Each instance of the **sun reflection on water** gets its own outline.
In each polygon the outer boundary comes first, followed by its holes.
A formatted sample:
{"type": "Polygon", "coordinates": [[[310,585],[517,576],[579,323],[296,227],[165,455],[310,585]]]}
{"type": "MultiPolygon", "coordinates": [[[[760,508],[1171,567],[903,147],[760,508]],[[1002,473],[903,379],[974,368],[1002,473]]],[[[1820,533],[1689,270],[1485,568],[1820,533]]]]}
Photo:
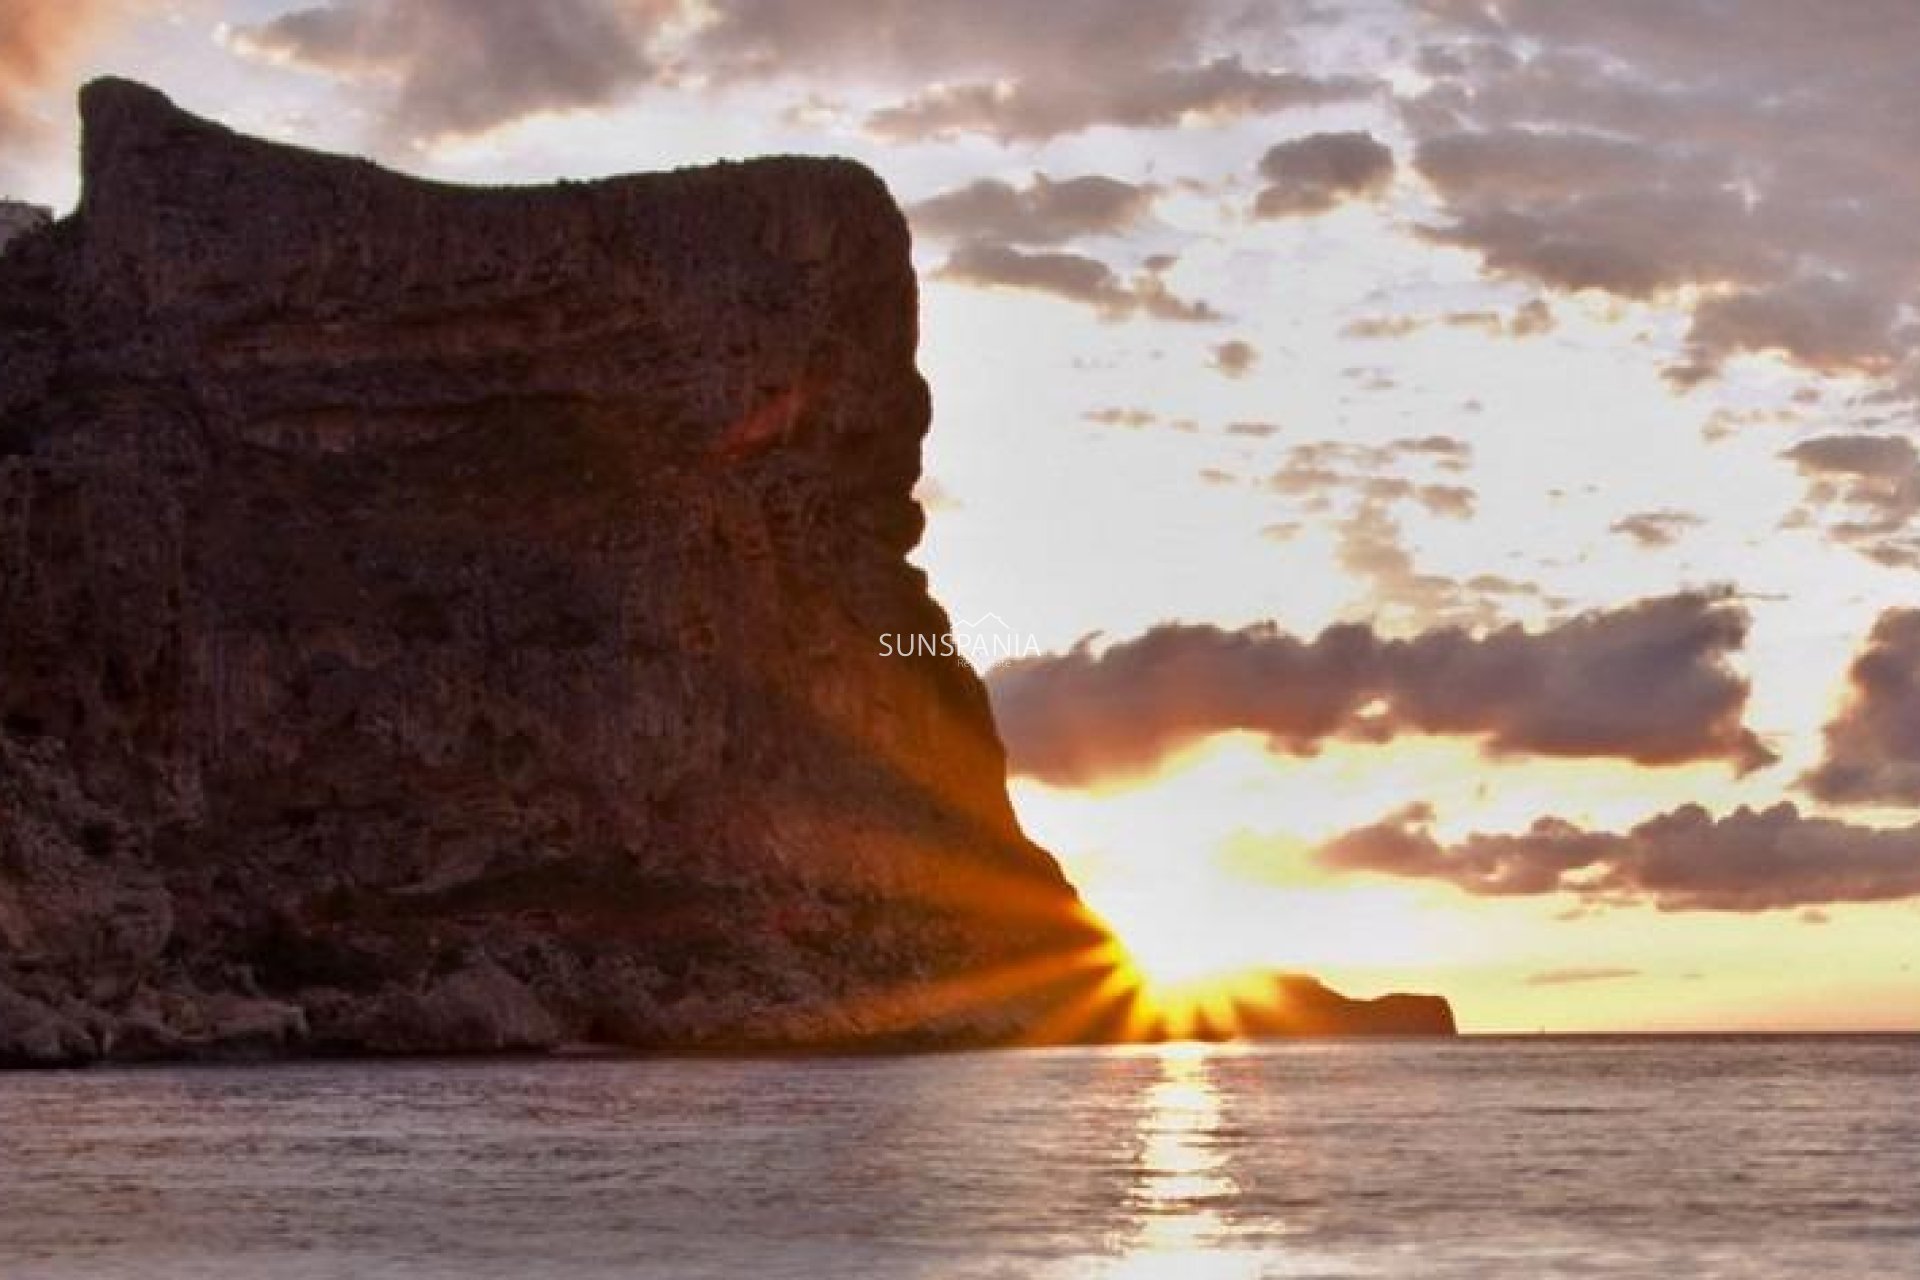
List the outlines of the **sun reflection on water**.
{"type": "Polygon", "coordinates": [[[1231,1250],[1230,1206],[1242,1191],[1233,1177],[1221,1092],[1213,1078],[1223,1050],[1205,1044],[1172,1044],[1158,1052],[1160,1076],[1146,1089],[1138,1129],[1135,1183],[1131,1197],[1136,1226],[1121,1258],[1102,1274],[1110,1280],[1248,1280],[1269,1273],[1259,1256],[1231,1250]]]}

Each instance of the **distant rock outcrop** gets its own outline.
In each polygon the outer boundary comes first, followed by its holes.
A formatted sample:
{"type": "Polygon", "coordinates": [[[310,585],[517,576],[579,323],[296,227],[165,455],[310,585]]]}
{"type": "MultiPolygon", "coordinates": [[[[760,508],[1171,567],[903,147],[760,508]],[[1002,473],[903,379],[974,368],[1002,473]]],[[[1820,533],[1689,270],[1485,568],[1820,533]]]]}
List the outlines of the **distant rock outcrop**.
{"type": "Polygon", "coordinates": [[[1280,975],[1273,978],[1270,998],[1240,1011],[1239,1035],[1250,1038],[1308,1036],[1452,1036],[1457,1032],[1452,1008],[1444,998],[1432,995],[1395,993],[1371,999],[1353,999],[1337,993],[1314,978],[1296,975],[1280,975]]]}

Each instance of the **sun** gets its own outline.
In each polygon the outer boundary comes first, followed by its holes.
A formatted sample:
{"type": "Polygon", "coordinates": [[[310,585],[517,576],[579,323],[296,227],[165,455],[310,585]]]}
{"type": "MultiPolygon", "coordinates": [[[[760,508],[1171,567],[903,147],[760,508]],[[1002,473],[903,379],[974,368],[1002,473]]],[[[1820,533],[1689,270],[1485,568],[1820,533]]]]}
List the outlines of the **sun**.
{"type": "Polygon", "coordinates": [[[1259,956],[1240,931],[1218,927],[1218,915],[1210,928],[1206,900],[1214,895],[1202,886],[1176,883],[1102,895],[1093,905],[1121,939],[1144,983],[1161,991],[1175,991],[1205,985],[1260,966],[1259,956]]]}
{"type": "Polygon", "coordinates": [[[1174,881],[1097,895],[1088,905],[1109,925],[1124,952],[1144,1015],[1169,1038],[1225,1039],[1238,1033],[1238,1009],[1262,994],[1271,968],[1261,962],[1256,939],[1241,930],[1219,927],[1221,905],[1216,898],[1232,886],[1184,877],[1174,881]]]}

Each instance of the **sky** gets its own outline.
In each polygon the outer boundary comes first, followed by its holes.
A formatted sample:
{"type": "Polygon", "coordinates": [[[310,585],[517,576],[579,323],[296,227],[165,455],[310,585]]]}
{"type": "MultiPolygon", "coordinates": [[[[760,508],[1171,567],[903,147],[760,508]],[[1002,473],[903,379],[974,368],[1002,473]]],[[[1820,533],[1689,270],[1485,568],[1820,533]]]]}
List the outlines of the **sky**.
{"type": "Polygon", "coordinates": [[[1596,5],[1533,0],[543,0],[0,0],[0,192],[65,210],[75,200],[73,90],[94,74],[131,75],[234,127],[456,182],[511,183],[649,170],[770,152],[853,155],[877,170],[909,213],[923,285],[922,367],[934,389],[918,559],[949,611],[1042,651],[989,672],[1022,819],[1163,986],[1206,982],[1251,966],[1310,970],[1351,992],[1443,991],[1468,1031],[1920,1028],[1920,465],[1915,292],[1920,283],[1920,8],[1905,0],[1618,0],[1596,5]]]}

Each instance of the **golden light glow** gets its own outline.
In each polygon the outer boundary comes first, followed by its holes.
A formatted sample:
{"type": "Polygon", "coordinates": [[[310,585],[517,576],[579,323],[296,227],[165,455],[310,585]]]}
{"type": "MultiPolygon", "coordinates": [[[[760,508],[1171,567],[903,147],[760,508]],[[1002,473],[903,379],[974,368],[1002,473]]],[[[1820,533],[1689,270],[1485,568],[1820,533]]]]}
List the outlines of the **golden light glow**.
{"type": "Polygon", "coordinates": [[[1241,1190],[1231,1169],[1222,1095],[1212,1079],[1217,1050],[1206,1046],[1172,1045],[1158,1051],[1159,1077],[1146,1089],[1137,1130],[1136,1181],[1130,1200],[1138,1225],[1119,1262],[1102,1274],[1114,1280],[1247,1280],[1269,1272],[1260,1256],[1221,1248],[1229,1229],[1217,1206],[1231,1201],[1241,1190]]]}
{"type": "Polygon", "coordinates": [[[1400,796],[1429,795],[1446,818],[1437,835],[1520,829],[1538,813],[1558,810],[1593,828],[1622,829],[1692,796],[1724,808],[1740,802],[1740,780],[1705,765],[1655,771],[1599,761],[1485,761],[1472,743],[1420,738],[1377,747],[1338,743],[1313,759],[1276,759],[1251,735],[1226,735],[1193,747],[1150,778],[1076,791],[1015,780],[1014,799],[1029,833],[1057,854],[1086,903],[1120,938],[1138,995],[1138,1016],[1167,1035],[1212,1038],[1233,1034],[1239,1009],[1258,1008],[1273,971],[1311,973],[1347,995],[1364,998],[1397,990],[1439,992],[1451,998],[1463,1029],[1474,1031],[1904,1028],[1912,1021],[1911,938],[1917,911],[1912,904],[1841,907],[1824,913],[1844,929],[1809,922],[1796,913],[1665,913],[1649,908],[1595,908],[1564,897],[1475,897],[1447,885],[1338,875],[1316,865],[1312,852],[1324,839],[1381,816],[1400,796]]]}

